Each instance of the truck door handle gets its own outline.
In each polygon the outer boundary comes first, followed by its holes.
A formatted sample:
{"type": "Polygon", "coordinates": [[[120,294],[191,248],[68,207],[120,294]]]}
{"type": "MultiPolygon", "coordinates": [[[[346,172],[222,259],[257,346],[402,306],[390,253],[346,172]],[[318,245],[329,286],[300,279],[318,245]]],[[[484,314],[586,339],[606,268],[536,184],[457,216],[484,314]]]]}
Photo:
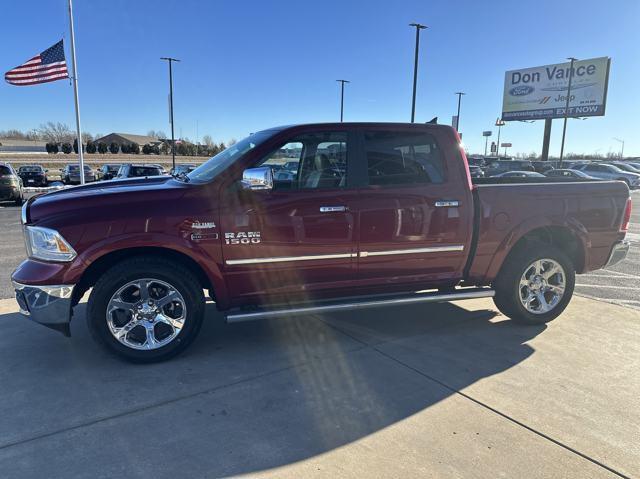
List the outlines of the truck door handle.
{"type": "Polygon", "coordinates": [[[459,205],[459,201],[457,200],[439,200],[435,202],[435,206],[438,207],[458,207],[459,205]]]}
{"type": "Polygon", "coordinates": [[[342,212],[347,211],[347,207],[345,206],[321,206],[320,208],[320,212],[323,213],[338,212],[342,212]]]}

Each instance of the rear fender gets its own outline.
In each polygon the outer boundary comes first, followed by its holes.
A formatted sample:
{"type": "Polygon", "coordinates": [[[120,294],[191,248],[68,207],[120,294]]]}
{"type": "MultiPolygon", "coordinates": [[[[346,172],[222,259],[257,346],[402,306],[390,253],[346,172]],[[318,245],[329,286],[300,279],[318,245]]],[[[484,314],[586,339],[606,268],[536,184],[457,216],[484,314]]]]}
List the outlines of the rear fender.
{"type": "Polygon", "coordinates": [[[582,248],[584,256],[584,262],[581,270],[577,273],[582,273],[585,265],[589,264],[588,257],[589,248],[591,246],[588,233],[583,224],[574,218],[555,219],[543,216],[536,216],[527,219],[510,230],[499,245],[495,252],[485,275],[485,281],[490,282],[495,279],[506,259],[517,243],[528,234],[538,229],[552,227],[565,228],[577,239],[582,248]]]}

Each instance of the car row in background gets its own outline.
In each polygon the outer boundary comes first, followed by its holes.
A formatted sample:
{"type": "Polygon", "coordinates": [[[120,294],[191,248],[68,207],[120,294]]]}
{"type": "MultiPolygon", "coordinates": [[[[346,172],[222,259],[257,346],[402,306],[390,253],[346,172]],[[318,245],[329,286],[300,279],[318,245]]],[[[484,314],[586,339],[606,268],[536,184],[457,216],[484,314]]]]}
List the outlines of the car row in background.
{"type": "MultiPolygon", "coordinates": [[[[85,174],[85,182],[104,181],[108,180],[138,177],[160,176],[167,174],[161,165],[153,164],[140,164],[126,163],[124,164],[106,164],[94,171],[87,165],[84,166],[85,174]]],[[[78,165],[71,164],[64,167],[61,171],[61,177],[63,184],[70,185],[80,184],[80,170],[78,165]]]]}
{"type": "Polygon", "coordinates": [[[561,165],[553,161],[540,161],[518,160],[511,158],[486,157],[468,156],[470,173],[473,178],[492,177],[558,177],[597,180],[595,179],[624,181],[631,188],[640,188],[640,163],[616,161],[566,161],[561,165]],[[532,175],[527,173],[537,173],[532,175]]]}

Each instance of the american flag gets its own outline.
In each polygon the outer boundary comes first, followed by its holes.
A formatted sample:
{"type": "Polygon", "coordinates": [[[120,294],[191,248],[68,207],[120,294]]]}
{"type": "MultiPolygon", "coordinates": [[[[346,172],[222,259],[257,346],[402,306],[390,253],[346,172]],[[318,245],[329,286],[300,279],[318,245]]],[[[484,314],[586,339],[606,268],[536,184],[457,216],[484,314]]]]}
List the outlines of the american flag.
{"type": "Polygon", "coordinates": [[[55,81],[69,77],[65,59],[63,41],[63,39],[51,47],[19,66],[12,69],[5,74],[5,80],[12,85],[25,86],[55,81]]]}

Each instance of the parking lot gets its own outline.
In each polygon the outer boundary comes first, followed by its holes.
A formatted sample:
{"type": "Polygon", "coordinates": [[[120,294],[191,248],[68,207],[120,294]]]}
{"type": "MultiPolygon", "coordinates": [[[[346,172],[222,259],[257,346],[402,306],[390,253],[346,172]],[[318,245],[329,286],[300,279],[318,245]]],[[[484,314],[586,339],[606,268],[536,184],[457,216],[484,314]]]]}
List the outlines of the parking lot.
{"type": "Polygon", "coordinates": [[[0,270],[0,308],[0,470],[4,477],[211,477],[238,475],[253,477],[640,477],[640,314],[638,310],[640,211],[635,210],[630,237],[635,243],[628,260],[612,268],[578,278],[578,294],[562,317],[546,326],[522,327],[505,320],[488,300],[374,310],[361,313],[341,313],[226,325],[210,304],[209,317],[198,340],[186,354],[170,362],[144,366],[127,364],[96,348],[84,324],[84,304],[78,306],[70,339],[24,320],[16,312],[7,277],[24,255],[17,207],[0,208],[3,237],[0,270]]]}

